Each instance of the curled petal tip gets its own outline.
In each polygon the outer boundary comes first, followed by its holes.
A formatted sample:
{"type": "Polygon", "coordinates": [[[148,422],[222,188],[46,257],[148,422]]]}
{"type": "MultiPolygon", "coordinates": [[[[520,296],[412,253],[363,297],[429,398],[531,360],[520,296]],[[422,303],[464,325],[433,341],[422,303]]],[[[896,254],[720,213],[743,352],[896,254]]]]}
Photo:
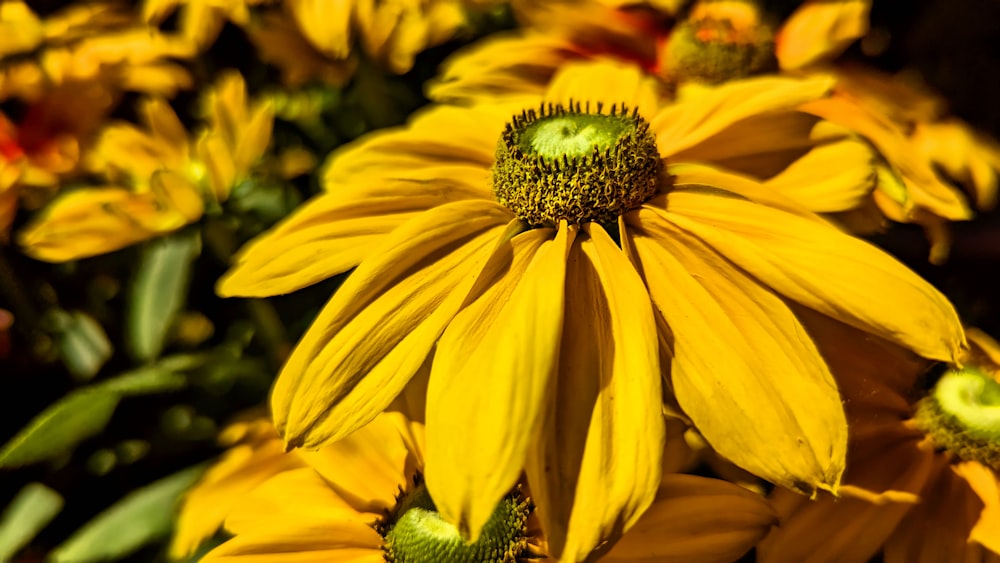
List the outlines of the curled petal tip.
{"type": "Polygon", "coordinates": [[[292,437],[286,436],[284,438],[284,452],[288,453],[297,448],[301,448],[305,445],[302,436],[296,436],[292,437]]]}

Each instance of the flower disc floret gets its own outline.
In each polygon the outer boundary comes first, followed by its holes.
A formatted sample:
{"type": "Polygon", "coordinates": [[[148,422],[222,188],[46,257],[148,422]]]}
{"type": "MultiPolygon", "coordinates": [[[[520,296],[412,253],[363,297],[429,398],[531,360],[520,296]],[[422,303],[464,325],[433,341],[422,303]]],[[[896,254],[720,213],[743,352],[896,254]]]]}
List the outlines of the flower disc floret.
{"type": "Polygon", "coordinates": [[[917,425],[931,436],[936,446],[946,450],[965,461],[977,461],[1000,471],[1000,383],[988,374],[973,367],[960,370],[951,370],[940,379],[930,394],[918,403],[916,417],[917,425]]]}
{"type": "Polygon", "coordinates": [[[387,562],[398,563],[433,561],[443,563],[513,563],[528,550],[528,532],[527,523],[531,510],[531,505],[517,489],[502,499],[482,530],[477,541],[469,543],[463,538],[458,528],[444,520],[440,515],[424,483],[418,476],[412,490],[401,494],[392,514],[375,527],[382,536],[384,557],[387,562]]]}
{"type": "Polygon", "coordinates": [[[569,107],[550,104],[516,114],[507,125],[498,143],[493,171],[493,196],[521,219],[533,226],[554,226],[562,220],[577,225],[589,222],[612,223],[622,214],[637,207],[657,193],[663,180],[663,164],[647,122],[634,110],[630,112],[624,106],[612,105],[609,113],[604,113],[602,104],[596,104],[596,112],[591,112],[590,104],[570,103],[569,107]]]}

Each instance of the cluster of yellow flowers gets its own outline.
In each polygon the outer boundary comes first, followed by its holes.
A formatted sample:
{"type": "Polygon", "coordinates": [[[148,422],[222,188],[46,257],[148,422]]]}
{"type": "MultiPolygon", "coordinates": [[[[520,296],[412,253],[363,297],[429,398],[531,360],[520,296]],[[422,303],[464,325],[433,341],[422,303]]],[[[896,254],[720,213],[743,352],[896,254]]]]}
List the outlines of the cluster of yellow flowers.
{"type": "Polygon", "coordinates": [[[947,112],[944,101],[911,79],[842,60],[841,54],[868,33],[869,0],[807,0],[780,23],[753,1],[493,0],[146,0],[140,9],[112,1],[78,3],[42,16],[21,1],[0,4],[0,230],[10,246],[37,260],[60,263],[101,255],[189,228],[265,182],[300,177],[315,169],[313,154],[276,134],[294,92],[340,88],[369,74],[406,75],[424,50],[473,35],[477,20],[508,9],[519,22],[515,29],[489,34],[452,53],[422,87],[429,102],[400,126],[380,128],[334,148],[315,172],[321,190],[239,249],[214,288],[219,297],[268,299],[339,277],[343,281],[284,360],[270,393],[270,408],[246,414],[219,435],[228,450],[187,493],[179,509],[169,555],[184,560],[224,527],[228,539],[204,555],[203,562],[362,561],[627,561],[730,562],[751,555],[761,561],[1000,561],[1000,343],[963,323],[947,296],[865,237],[902,222],[923,227],[934,264],[949,257],[949,225],[995,205],[1000,177],[1000,146],[947,112]],[[248,41],[239,71],[199,65],[227,45],[227,29],[248,41]],[[186,91],[204,80],[193,121],[178,109],[186,91]]]}

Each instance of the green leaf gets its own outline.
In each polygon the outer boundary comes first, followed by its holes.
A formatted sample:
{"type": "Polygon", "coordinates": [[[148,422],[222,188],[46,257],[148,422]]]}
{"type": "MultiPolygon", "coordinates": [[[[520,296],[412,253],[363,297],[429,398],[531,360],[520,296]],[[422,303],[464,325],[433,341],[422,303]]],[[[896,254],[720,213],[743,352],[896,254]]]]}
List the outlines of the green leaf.
{"type": "Polygon", "coordinates": [[[123,396],[131,396],[153,394],[177,390],[184,387],[187,381],[186,377],[176,372],[190,367],[176,367],[181,362],[169,362],[165,360],[152,365],[137,369],[122,375],[104,381],[94,387],[106,392],[117,393],[123,396]]]}
{"type": "MultiPolygon", "coordinates": [[[[158,364],[138,369],[90,386],[73,391],[46,409],[0,449],[0,468],[21,466],[49,459],[72,448],[82,441],[101,432],[110,420],[117,405],[123,397],[172,391],[184,387],[188,379],[171,368],[185,364],[176,358],[168,358],[158,364]]],[[[191,363],[191,358],[179,357],[191,363]]]]}
{"type": "Polygon", "coordinates": [[[59,512],[63,505],[63,499],[58,493],[38,482],[28,484],[21,489],[0,517],[0,561],[10,561],[15,553],[27,545],[59,512]]]}
{"type": "Polygon", "coordinates": [[[137,360],[146,361],[156,358],[162,351],[168,334],[187,297],[193,263],[200,253],[200,242],[197,231],[190,230],[152,241],[143,250],[135,277],[130,288],[126,334],[130,352],[137,360]]]}
{"type": "Polygon", "coordinates": [[[180,497],[200,476],[206,467],[205,463],[176,473],[130,493],[82,527],[50,554],[51,561],[70,562],[112,560],[122,558],[149,543],[166,537],[171,531],[175,517],[175,507],[180,497]]]}
{"type": "Polygon", "coordinates": [[[69,394],[52,405],[36,417],[0,450],[0,468],[21,466],[51,458],[69,449],[88,437],[98,434],[108,423],[120,398],[120,394],[113,392],[109,393],[98,389],[83,389],[69,394]]]}
{"type": "Polygon", "coordinates": [[[112,355],[112,346],[101,325],[86,313],[75,311],[51,310],[48,314],[48,322],[52,324],[57,344],[63,362],[72,375],[80,379],[88,380],[92,378],[112,355]]]}

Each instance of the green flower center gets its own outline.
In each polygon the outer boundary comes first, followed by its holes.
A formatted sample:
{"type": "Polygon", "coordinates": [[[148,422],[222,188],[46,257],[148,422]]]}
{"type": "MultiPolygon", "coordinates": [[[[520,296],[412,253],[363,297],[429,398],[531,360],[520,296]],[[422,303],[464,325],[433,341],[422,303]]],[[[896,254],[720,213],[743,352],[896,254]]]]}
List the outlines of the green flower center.
{"type": "Polygon", "coordinates": [[[608,113],[603,113],[603,104],[597,104],[596,113],[591,113],[589,104],[572,104],[568,107],[552,104],[514,116],[499,139],[493,171],[493,190],[495,199],[532,226],[553,226],[563,220],[576,225],[588,222],[612,223],[622,214],[639,206],[658,192],[663,181],[663,165],[647,122],[635,111],[629,112],[622,106],[613,105],[608,113]]]}
{"type": "Polygon", "coordinates": [[[529,501],[522,497],[519,490],[515,490],[501,501],[483,528],[477,541],[468,544],[457,528],[441,518],[423,482],[417,478],[415,488],[399,497],[394,513],[376,527],[383,538],[384,559],[391,563],[513,563],[521,556],[528,552],[527,521],[532,509],[529,501]]]}
{"type": "Polygon", "coordinates": [[[951,370],[942,377],[928,396],[922,399],[917,406],[916,420],[918,427],[929,434],[937,446],[954,454],[962,460],[980,462],[995,469],[1000,469],[1000,384],[989,375],[973,367],[960,370],[951,370]]]}
{"type": "Polygon", "coordinates": [[[770,26],[764,24],[748,25],[744,22],[737,23],[727,18],[706,17],[681,23],[673,31],[663,51],[663,67],[668,79],[675,81],[693,81],[714,84],[767,72],[777,69],[773,31],[770,26]]]}

